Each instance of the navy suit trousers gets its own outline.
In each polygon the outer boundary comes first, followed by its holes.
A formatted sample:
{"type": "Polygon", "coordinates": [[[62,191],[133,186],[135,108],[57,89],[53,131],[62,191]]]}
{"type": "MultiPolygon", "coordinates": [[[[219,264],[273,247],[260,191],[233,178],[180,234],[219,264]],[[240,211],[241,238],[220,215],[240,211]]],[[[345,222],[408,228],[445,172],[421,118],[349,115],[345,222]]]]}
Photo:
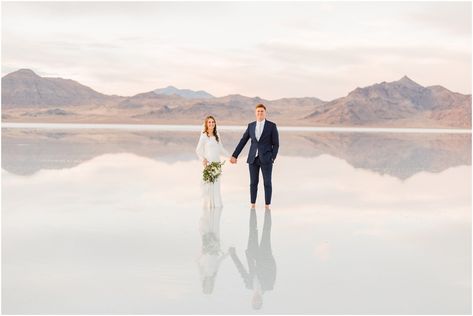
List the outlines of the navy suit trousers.
{"type": "Polygon", "coordinates": [[[273,163],[265,164],[261,164],[259,157],[258,155],[253,162],[248,164],[249,168],[250,178],[250,193],[251,203],[254,204],[256,203],[257,194],[259,179],[259,172],[261,168],[263,176],[265,196],[265,204],[271,204],[272,188],[272,171],[273,163]]]}

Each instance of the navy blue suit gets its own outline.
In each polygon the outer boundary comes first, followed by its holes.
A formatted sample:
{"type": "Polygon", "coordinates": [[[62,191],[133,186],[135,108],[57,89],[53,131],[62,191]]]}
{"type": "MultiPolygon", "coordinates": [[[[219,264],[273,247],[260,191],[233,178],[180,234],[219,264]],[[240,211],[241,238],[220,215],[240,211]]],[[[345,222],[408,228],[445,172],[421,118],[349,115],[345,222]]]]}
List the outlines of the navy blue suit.
{"type": "Polygon", "coordinates": [[[232,155],[233,157],[238,158],[238,156],[250,138],[251,140],[251,144],[247,160],[250,174],[250,196],[252,205],[256,202],[258,184],[259,180],[259,170],[261,169],[263,175],[265,194],[265,201],[268,206],[271,202],[272,188],[272,182],[271,178],[272,174],[272,167],[278,153],[279,145],[279,137],[276,124],[270,121],[266,120],[264,126],[263,131],[258,142],[255,132],[256,126],[256,121],[249,123],[247,128],[235,150],[232,155]],[[258,156],[256,156],[256,151],[258,151],[258,156]]]}

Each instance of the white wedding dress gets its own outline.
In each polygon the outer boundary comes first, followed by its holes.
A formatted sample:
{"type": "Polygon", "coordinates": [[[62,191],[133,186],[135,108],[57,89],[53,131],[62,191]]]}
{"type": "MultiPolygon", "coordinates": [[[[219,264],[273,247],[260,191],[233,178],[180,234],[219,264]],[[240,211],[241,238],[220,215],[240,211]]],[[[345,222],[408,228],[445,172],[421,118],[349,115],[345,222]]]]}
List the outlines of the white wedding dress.
{"type": "MultiPolygon", "coordinates": [[[[209,137],[206,133],[201,133],[198,144],[196,149],[196,153],[201,163],[205,158],[209,162],[221,162],[220,157],[223,156],[228,160],[224,163],[226,164],[230,161],[230,155],[224,147],[222,143],[222,138],[218,133],[219,139],[218,143],[214,135],[209,137]]],[[[208,208],[223,207],[220,189],[221,178],[221,174],[214,183],[206,183],[201,178],[201,186],[203,202],[203,208],[208,208]]]]}

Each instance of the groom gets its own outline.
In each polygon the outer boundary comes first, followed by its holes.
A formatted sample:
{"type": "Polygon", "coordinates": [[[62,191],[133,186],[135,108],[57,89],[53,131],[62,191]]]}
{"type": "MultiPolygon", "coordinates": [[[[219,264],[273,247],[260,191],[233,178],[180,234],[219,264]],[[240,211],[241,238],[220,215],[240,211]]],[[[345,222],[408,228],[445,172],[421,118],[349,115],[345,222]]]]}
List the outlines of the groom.
{"type": "Polygon", "coordinates": [[[266,107],[262,104],[258,104],[255,109],[256,121],[249,123],[247,128],[231,157],[230,162],[235,164],[239,155],[249,139],[251,138],[251,145],[248,156],[247,161],[249,167],[250,179],[250,187],[251,207],[254,208],[256,200],[259,180],[259,172],[261,168],[264,182],[265,200],[266,208],[270,208],[272,192],[272,183],[271,179],[272,173],[272,168],[278,152],[279,146],[279,138],[276,124],[266,119],[266,107]]]}

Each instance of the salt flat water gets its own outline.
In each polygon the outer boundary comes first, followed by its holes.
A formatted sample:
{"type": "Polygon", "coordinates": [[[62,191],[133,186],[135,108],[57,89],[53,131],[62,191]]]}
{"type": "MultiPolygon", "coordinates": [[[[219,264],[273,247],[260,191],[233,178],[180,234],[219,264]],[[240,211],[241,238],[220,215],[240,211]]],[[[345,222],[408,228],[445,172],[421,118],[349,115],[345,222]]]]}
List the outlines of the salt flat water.
{"type": "MultiPolygon", "coordinates": [[[[95,124],[91,123],[87,124],[83,123],[1,123],[2,127],[9,128],[36,128],[59,129],[92,129],[96,128],[105,129],[134,130],[144,130],[169,131],[173,130],[180,131],[198,131],[202,129],[202,126],[196,125],[174,125],[152,124],[95,124]]],[[[297,131],[346,132],[373,132],[404,133],[471,133],[471,129],[434,128],[388,128],[366,127],[327,127],[287,126],[277,128],[282,131],[297,131]]],[[[220,130],[244,130],[247,126],[220,126],[220,130]]]]}
{"type": "MultiPolygon", "coordinates": [[[[200,193],[201,165],[194,152],[199,136],[199,127],[163,126],[148,128],[93,125],[17,125],[2,123],[2,313],[11,314],[304,314],[471,314],[471,132],[407,130],[371,131],[280,129],[280,152],[273,168],[273,206],[265,213],[261,180],[256,211],[249,209],[249,179],[246,158],[248,144],[235,166],[225,163],[222,178],[223,209],[202,210],[200,193]]],[[[232,152],[242,134],[242,127],[221,127],[223,145],[232,152]]]]}

